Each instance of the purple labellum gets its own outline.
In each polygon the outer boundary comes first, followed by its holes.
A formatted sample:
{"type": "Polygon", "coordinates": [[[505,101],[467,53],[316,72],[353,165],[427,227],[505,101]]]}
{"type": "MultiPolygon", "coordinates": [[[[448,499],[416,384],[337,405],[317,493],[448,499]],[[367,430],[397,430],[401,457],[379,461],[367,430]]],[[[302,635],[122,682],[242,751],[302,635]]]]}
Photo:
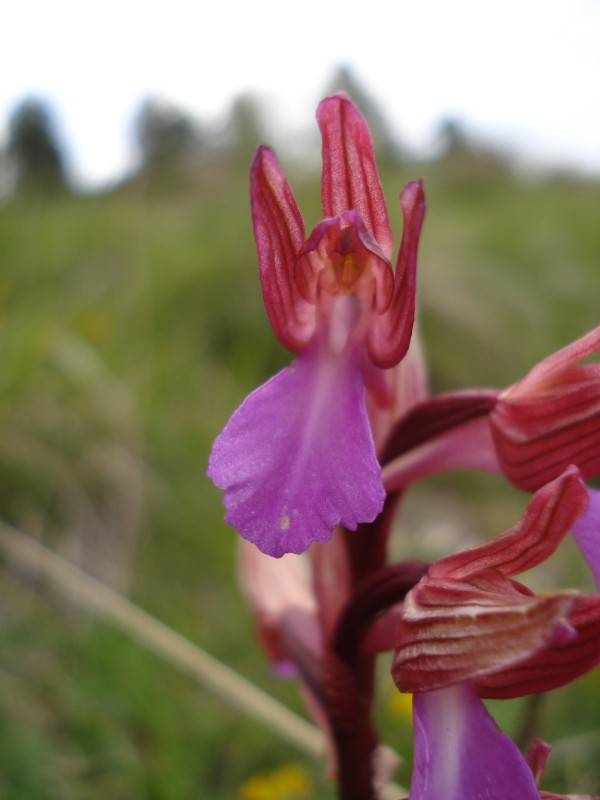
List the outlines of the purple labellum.
{"type": "Polygon", "coordinates": [[[209,475],[217,486],[225,490],[226,521],[237,529],[240,534],[271,556],[304,552],[313,541],[324,542],[330,538],[332,530],[340,523],[353,531],[359,523],[372,521],[382,509],[385,496],[364,401],[364,385],[357,355],[347,349],[338,356],[325,347],[316,346],[307,351],[286,368],[246,398],[215,442],[209,462],[209,475]]]}

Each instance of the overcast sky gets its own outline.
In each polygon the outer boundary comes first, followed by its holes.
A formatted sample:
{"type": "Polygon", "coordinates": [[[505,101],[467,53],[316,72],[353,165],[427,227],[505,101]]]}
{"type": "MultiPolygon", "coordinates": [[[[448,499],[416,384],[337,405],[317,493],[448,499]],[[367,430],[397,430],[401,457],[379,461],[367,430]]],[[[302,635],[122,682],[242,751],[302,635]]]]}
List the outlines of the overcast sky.
{"type": "Polygon", "coordinates": [[[456,117],[470,129],[501,143],[511,143],[519,152],[541,161],[577,166],[600,172],[600,0],[372,0],[336,2],[325,0],[244,0],[18,0],[3,10],[0,60],[0,137],[14,104],[30,93],[47,99],[54,105],[76,178],[90,185],[116,178],[131,161],[130,121],[143,98],[151,96],[169,100],[205,120],[224,113],[233,97],[247,90],[266,99],[278,125],[293,129],[310,124],[321,93],[336,65],[347,64],[371,93],[401,138],[418,150],[425,148],[441,118],[456,117]]]}

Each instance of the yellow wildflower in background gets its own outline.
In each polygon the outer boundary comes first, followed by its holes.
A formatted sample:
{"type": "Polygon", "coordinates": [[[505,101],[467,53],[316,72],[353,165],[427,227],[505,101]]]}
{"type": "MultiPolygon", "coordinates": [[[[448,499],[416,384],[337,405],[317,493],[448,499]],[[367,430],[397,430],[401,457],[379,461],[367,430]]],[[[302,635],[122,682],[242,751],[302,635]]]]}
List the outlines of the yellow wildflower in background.
{"type": "Polygon", "coordinates": [[[309,800],[314,796],[312,780],[305,769],[297,765],[289,764],[267,772],[260,773],[249,778],[238,789],[238,800],[309,800]]]}
{"type": "Polygon", "coordinates": [[[387,706],[388,710],[392,717],[399,719],[412,725],[412,694],[408,693],[400,692],[396,689],[390,694],[387,706]]]}

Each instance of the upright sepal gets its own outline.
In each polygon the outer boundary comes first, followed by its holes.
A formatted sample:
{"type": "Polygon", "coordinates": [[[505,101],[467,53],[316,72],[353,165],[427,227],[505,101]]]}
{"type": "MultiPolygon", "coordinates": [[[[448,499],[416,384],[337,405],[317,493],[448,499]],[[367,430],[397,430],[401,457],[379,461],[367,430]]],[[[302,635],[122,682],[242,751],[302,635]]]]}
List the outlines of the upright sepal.
{"type": "Polygon", "coordinates": [[[416,273],[418,245],[425,212],[425,199],[422,181],[412,181],[404,188],[400,199],[403,215],[403,232],[394,275],[394,289],[391,302],[385,313],[374,317],[368,340],[368,348],[371,359],[378,367],[389,368],[401,360],[408,349],[415,317],[416,273]]]}
{"type": "Polygon", "coordinates": [[[321,190],[321,198],[324,217],[336,217],[349,210],[357,210],[388,260],[392,253],[392,235],[384,196],[377,169],[371,136],[365,120],[349,98],[342,93],[322,100],[317,111],[317,121],[321,130],[323,167],[321,190]]]}
{"type": "Polygon", "coordinates": [[[302,352],[314,333],[315,323],[315,306],[304,300],[295,282],[295,269],[296,257],[304,242],[304,225],[300,211],[286,177],[272,149],[263,146],[259,148],[253,162],[251,172],[251,203],[254,232],[258,252],[260,276],[265,306],[272,328],[282,345],[293,352],[302,352]]]}

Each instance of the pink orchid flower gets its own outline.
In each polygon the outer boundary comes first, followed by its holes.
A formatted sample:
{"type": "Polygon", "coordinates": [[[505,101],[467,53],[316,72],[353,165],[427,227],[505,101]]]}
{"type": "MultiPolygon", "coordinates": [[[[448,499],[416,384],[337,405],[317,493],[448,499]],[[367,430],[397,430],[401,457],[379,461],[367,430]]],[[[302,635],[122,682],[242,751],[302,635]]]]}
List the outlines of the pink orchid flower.
{"type": "MultiPolygon", "coordinates": [[[[510,738],[500,730],[478,697],[514,697],[547,690],[569,682],[600,662],[600,597],[585,598],[568,591],[540,598],[510,577],[531,568],[548,558],[587,506],[587,492],[577,469],[572,467],[534,494],[521,521],[497,539],[437,561],[405,598],[396,627],[396,650],[391,673],[401,690],[414,692],[413,707],[415,733],[414,771],[409,800],[475,800],[479,798],[532,800],[560,797],[539,791],[530,767],[510,738]]],[[[544,767],[538,763],[537,778],[544,767]]]]}
{"type": "Polygon", "coordinates": [[[473,682],[482,696],[501,698],[521,696],[562,686],[600,663],[600,595],[584,597],[570,590],[539,597],[511,576],[532,568],[548,558],[587,508],[587,491],[576,468],[572,467],[533,496],[522,519],[505,534],[474,548],[443,558],[431,566],[419,583],[409,592],[400,612],[392,674],[400,690],[414,692],[435,690],[466,681],[473,682]]]}
{"type": "Polygon", "coordinates": [[[306,239],[302,217],[285,176],[272,150],[259,147],[251,172],[252,214],[265,307],[272,327],[281,344],[298,355],[297,360],[247,397],[214,443],[209,462],[208,476],[224,491],[225,519],[244,537],[270,556],[304,552],[313,541],[326,542],[338,524],[354,531],[360,523],[372,521],[382,510],[385,494],[365,400],[365,387],[380,391],[379,372],[397,365],[408,351],[414,318],[416,254],[425,207],[421,182],[410,183],[401,194],[404,228],[395,271],[391,268],[392,235],[369,132],[364,119],[348,98],[339,94],[322,101],[316,114],[323,140],[322,205],[324,218],[306,239]]]}

